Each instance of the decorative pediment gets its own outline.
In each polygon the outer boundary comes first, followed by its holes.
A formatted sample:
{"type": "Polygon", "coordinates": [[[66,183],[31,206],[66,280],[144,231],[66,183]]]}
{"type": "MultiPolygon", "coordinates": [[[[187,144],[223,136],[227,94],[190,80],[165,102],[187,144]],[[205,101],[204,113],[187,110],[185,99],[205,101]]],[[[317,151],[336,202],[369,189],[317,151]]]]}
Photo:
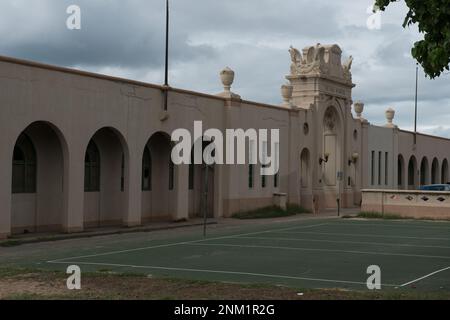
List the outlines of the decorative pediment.
{"type": "Polygon", "coordinates": [[[291,55],[292,64],[291,65],[291,76],[318,75],[328,76],[334,78],[346,81],[347,82],[352,82],[351,68],[353,61],[353,57],[351,57],[342,64],[342,51],[338,45],[325,45],[317,44],[317,45],[304,48],[303,50],[303,54],[297,49],[291,47],[289,51],[291,55]]]}

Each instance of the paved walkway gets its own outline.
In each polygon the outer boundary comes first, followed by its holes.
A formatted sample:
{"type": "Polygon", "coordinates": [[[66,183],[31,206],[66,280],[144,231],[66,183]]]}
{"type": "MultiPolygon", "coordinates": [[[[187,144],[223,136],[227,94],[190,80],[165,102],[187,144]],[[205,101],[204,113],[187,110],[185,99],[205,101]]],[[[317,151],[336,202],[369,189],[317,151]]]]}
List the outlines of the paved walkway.
{"type": "MultiPolygon", "coordinates": [[[[122,227],[116,227],[89,229],[81,233],[65,234],[45,233],[21,235],[16,235],[5,241],[0,241],[0,246],[12,246],[31,243],[55,241],[71,239],[87,238],[94,237],[121,234],[158,231],[165,230],[169,230],[194,227],[202,226],[204,223],[203,219],[192,219],[185,222],[158,222],[143,226],[130,228],[122,227]]],[[[227,218],[209,219],[207,223],[219,227],[229,227],[247,225],[255,225],[271,223],[277,223],[321,218],[325,219],[338,217],[337,210],[332,209],[324,211],[318,215],[310,214],[303,214],[295,216],[280,218],[245,220],[227,218]]],[[[341,209],[341,216],[352,215],[356,215],[361,212],[359,208],[341,209]]]]}

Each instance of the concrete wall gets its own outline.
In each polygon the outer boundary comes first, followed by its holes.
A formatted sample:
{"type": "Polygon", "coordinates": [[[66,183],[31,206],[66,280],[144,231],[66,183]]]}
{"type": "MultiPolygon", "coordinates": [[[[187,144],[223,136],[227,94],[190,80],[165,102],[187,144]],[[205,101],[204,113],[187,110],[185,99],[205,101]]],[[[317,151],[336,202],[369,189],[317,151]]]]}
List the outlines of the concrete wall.
{"type": "Polygon", "coordinates": [[[396,152],[396,137],[393,129],[375,126],[370,126],[368,129],[368,141],[367,145],[368,155],[368,164],[365,173],[369,178],[365,187],[373,189],[391,189],[396,188],[395,182],[397,161],[396,152]]]}
{"type": "Polygon", "coordinates": [[[371,212],[383,214],[395,214],[404,217],[422,219],[450,219],[450,192],[433,192],[411,191],[381,190],[363,190],[363,201],[361,210],[364,212],[371,212]]]}

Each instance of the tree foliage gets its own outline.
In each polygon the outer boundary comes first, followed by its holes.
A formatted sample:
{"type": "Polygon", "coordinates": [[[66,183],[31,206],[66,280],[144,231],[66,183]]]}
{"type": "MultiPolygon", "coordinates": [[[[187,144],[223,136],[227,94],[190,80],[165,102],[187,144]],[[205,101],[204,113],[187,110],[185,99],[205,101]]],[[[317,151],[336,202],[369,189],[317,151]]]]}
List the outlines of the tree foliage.
{"type": "MultiPolygon", "coordinates": [[[[413,24],[417,24],[420,32],[424,34],[424,39],[415,43],[412,49],[412,55],[422,66],[425,72],[429,77],[434,78],[439,77],[445,70],[449,70],[450,58],[450,0],[404,0],[409,8],[409,12],[405,18],[403,25],[404,28],[413,24]]],[[[375,4],[383,11],[388,7],[390,3],[400,1],[398,0],[376,0],[375,4]]]]}

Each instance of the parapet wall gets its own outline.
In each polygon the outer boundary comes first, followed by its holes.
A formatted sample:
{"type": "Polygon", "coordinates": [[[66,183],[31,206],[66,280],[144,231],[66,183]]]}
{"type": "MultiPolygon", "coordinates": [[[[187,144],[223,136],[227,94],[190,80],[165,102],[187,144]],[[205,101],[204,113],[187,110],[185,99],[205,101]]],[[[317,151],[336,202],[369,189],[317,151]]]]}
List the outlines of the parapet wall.
{"type": "Polygon", "coordinates": [[[450,219],[450,192],[434,192],[412,191],[382,190],[362,190],[362,212],[371,212],[383,214],[394,214],[409,218],[444,219],[450,219]]]}

